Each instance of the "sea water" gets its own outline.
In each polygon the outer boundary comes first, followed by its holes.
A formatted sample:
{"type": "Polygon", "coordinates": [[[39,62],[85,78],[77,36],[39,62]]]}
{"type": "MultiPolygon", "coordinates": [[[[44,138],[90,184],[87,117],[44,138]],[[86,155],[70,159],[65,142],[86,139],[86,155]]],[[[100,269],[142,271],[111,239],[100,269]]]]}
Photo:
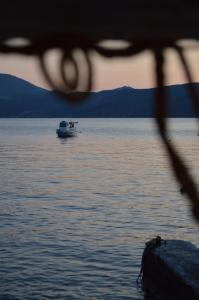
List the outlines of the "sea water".
{"type": "MultiPolygon", "coordinates": [[[[144,299],[143,292],[136,286],[136,279],[139,273],[142,254],[146,241],[158,235],[165,239],[181,239],[191,241],[198,245],[198,226],[191,216],[189,202],[181,195],[168,162],[167,154],[159,139],[153,120],[145,119],[78,119],[79,131],[77,137],[66,139],[58,139],[55,132],[60,120],[56,119],[0,119],[0,299],[108,299],[138,299],[144,299]]],[[[170,135],[192,171],[194,178],[199,181],[199,139],[194,120],[188,119],[169,120],[170,135]]]]}

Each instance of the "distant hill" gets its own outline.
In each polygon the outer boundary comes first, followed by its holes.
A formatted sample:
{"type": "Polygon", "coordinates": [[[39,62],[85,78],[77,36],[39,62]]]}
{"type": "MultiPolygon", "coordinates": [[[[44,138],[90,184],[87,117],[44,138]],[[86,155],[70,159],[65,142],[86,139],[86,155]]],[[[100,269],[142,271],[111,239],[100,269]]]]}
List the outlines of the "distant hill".
{"type": "MultiPolygon", "coordinates": [[[[111,90],[106,90],[98,92],[90,92],[87,100],[77,105],[73,105],[60,97],[58,93],[41,88],[17,77],[5,74],[0,74],[0,117],[70,117],[68,118],[77,117],[128,117],[126,118],[133,117],[154,117],[154,102],[155,88],[151,89],[135,89],[127,86],[111,90]]],[[[194,117],[195,114],[189,94],[188,88],[188,84],[184,84],[180,85],[175,85],[166,87],[169,97],[169,117],[194,117]]],[[[199,91],[199,84],[195,83],[195,84],[199,91]]]]}

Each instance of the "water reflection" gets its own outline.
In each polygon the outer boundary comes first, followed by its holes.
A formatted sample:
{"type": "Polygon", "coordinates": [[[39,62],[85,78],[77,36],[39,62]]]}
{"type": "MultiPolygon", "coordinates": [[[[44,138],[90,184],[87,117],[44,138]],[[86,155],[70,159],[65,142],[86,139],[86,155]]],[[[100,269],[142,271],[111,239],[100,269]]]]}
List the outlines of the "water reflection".
{"type": "MultiPolygon", "coordinates": [[[[57,139],[55,133],[58,120],[17,120],[0,120],[13,124],[0,131],[1,146],[0,157],[1,174],[0,193],[0,237],[1,241],[0,256],[1,261],[0,276],[0,296],[23,299],[45,299],[49,297],[57,299],[144,299],[143,294],[137,289],[136,280],[139,271],[142,252],[146,241],[158,235],[164,238],[174,238],[190,240],[197,244],[198,228],[190,217],[189,208],[171,175],[166,156],[159,144],[151,123],[146,120],[105,120],[83,120],[79,122],[82,134],[70,139],[57,139]]],[[[179,120],[172,133],[181,150],[185,152],[196,176],[198,177],[199,164],[198,155],[198,137],[192,134],[192,122],[179,120]]]]}

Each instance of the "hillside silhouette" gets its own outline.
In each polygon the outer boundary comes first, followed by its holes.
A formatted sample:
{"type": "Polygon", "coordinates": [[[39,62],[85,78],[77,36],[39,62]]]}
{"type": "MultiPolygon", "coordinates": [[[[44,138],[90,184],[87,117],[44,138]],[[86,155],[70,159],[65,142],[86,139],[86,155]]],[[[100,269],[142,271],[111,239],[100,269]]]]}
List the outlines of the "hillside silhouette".
{"type": "MultiPolygon", "coordinates": [[[[126,86],[111,90],[105,90],[98,92],[90,92],[87,100],[77,105],[72,104],[61,97],[58,93],[38,87],[24,80],[8,74],[0,74],[0,117],[95,117],[93,118],[102,117],[121,117],[126,118],[133,117],[138,118],[145,117],[149,118],[154,117],[154,110],[155,88],[149,89],[136,89],[126,86]]],[[[165,87],[169,97],[168,104],[168,117],[194,117],[195,113],[193,108],[188,89],[188,84],[183,84],[165,87]]],[[[199,88],[199,84],[195,83],[198,90],[199,88]]]]}

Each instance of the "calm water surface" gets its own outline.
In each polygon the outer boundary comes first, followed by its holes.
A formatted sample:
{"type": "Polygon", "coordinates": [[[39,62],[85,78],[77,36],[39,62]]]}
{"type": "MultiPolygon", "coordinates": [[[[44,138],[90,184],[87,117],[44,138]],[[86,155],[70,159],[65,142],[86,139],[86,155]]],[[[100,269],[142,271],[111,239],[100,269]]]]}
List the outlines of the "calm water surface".
{"type": "MultiPolygon", "coordinates": [[[[152,121],[144,119],[78,119],[80,132],[77,137],[63,140],[57,138],[55,132],[60,120],[54,119],[0,119],[0,289],[0,299],[108,299],[143,299],[142,293],[137,289],[136,280],[139,271],[141,257],[145,242],[157,235],[167,238],[184,239],[189,240],[198,245],[198,227],[191,217],[188,203],[181,195],[167,163],[167,157],[160,143],[152,121]]],[[[196,125],[193,120],[178,119],[171,122],[171,138],[175,140],[180,152],[185,155],[195,177],[199,180],[199,139],[196,134],[196,125]]]]}

